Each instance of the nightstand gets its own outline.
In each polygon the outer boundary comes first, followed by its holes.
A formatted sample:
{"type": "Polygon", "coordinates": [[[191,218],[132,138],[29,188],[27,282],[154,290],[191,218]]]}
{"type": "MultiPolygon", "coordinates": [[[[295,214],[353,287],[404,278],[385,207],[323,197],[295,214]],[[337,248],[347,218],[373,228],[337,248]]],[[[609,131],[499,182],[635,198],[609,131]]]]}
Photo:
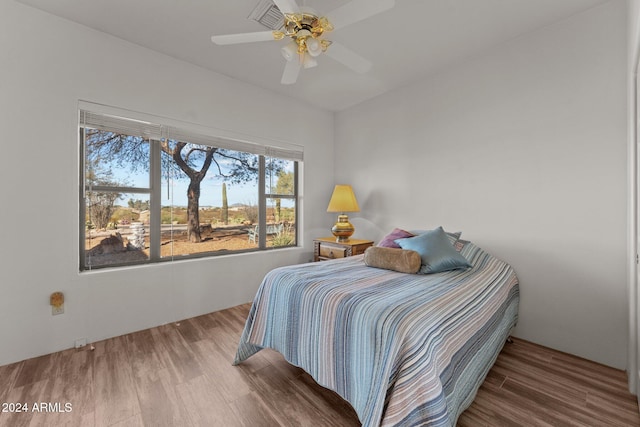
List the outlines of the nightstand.
{"type": "Polygon", "coordinates": [[[346,242],[338,243],[335,237],[330,237],[326,238],[320,238],[314,239],[314,261],[322,261],[347,257],[355,255],[363,254],[368,247],[373,246],[373,241],[357,239],[350,239],[346,242]]]}

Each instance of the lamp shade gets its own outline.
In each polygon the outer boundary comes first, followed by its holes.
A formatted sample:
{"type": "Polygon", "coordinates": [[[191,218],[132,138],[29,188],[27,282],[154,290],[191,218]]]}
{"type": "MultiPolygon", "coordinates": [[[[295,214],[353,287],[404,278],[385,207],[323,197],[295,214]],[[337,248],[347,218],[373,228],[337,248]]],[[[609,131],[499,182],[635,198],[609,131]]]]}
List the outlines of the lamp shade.
{"type": "Polygon", "coordinates": [[[359,212],[360,210],[355,195],[351,186],[349,185],[336,185],[329,203],[327,210],[327,212],[359,212]]]}

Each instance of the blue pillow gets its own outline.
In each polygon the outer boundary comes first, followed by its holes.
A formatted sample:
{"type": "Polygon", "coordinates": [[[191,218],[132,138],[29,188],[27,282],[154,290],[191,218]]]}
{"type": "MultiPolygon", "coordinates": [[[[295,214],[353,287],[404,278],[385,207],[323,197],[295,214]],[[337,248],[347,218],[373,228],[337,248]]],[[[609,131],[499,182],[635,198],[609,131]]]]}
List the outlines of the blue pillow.
{"type": "MultiPolygon", "coordinates": [[[[445,231],[448,237],[450,242],[455,246],[455,244],[460,238],[462,233],[460,231],[456,232],[449,232],[445,231]]],[[[420,230],[411,230],[407,232],[411,233],[416,236],[423,234],[428,231],[431,231],[429,230],[424,229],[420,230]]],[[[402,236],[405,237],[413,237],[411,236],[402,236]]],[[[400,238],[402,237],[398,237],[396,238],[400,238]]]]}
{"type": "Polygon", "coordinates": [[[454,247],[441,226],[436,229],[427,232],[415,237],[394,240],[402,249],[413,250],[419,253],[421,257],[422,266],[419,272],[423,274],[434,273],[462,268],[467,268],[472,266],[454,247]]]}

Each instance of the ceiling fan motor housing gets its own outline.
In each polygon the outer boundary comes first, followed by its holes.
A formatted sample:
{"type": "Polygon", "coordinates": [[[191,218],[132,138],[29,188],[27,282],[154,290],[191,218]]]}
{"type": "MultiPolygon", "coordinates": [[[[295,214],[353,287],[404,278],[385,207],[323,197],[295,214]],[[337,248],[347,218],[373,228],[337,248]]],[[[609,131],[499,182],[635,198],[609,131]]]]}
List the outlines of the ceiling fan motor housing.
{"type": "Polygon", "coordinates": [[[333,30],[333,27],[325,17],[319,17],[312,13],[295,13],[293,14],[285,14],[284,23],[284,34],[292,39],[298,45],[297,52],[300,54],[307,52],[313,56],[316,56],[325,51],[331,42],[327,40],[318,40],[325,32],[333,30]]]}

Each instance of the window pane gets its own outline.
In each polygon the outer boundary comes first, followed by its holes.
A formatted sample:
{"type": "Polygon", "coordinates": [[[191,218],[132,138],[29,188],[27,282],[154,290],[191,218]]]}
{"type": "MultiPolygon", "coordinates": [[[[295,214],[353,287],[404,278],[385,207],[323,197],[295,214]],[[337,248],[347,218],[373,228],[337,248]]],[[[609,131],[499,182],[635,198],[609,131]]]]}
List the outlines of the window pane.
{"type": "Polygon", "coordinates": [[[85,268],[136,263],[149,259],[149,223],[150,211],[149,196],[145,194],[124,194],[113,191],[106,191],[102,192],[87,192],[85,200],[85,233],[84,246],[85,268]]]}
{"type": "Polygon", "coordinates": [[[150,164],[149,141],[138,137],[91,129],[85,129],[85,184],[88,189],[97,186],[150,188],[149,170],[150,164]]]}
{"type": "Polygon", "coordinates": [[[257,185],[258,163],[258,155],[193,144],[168,141],[162,148],[162,203],[161,220],[162,224],[161,249],[161,257],[179,257],[196,254],[241,251],[258,248],[258,240],[255,233],[255,226],[258,222],[258,189],[257,185]],[[176,154],[182,161],[174,161],[176,154]]]}
{"type": "Polygon", "coordinates": [[[295,223],[296,213],[295,199],[277,198],[267,198],[267,246],[271,247],[292,246],[296,246],[296,225],[295,223]]]}
{"type": "Polygon", "coordinates": [[[265,191],[266,194],[276,195],[294,195],[295,187],[294,161],[278,159],[276,158],[266,158],[265,165],[266,170],[265,191]]]}

